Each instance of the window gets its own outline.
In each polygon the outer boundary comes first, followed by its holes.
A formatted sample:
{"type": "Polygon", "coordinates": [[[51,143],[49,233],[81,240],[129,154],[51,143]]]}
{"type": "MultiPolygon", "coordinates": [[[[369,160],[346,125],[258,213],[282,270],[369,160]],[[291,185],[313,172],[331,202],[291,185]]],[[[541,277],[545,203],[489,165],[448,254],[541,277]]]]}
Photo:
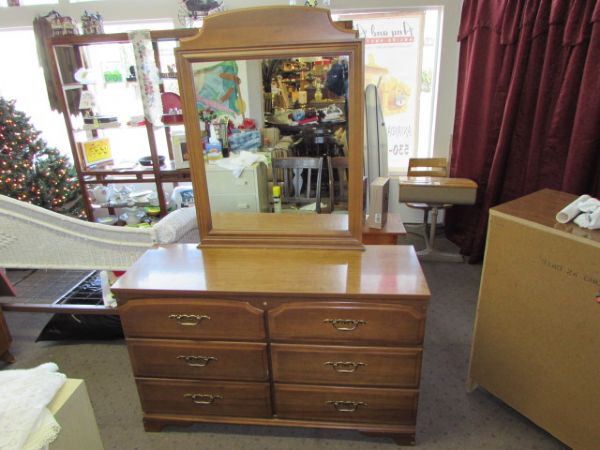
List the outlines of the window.
{"type": "Polygon", "coordinates": [[[70,147],[62,115],[50,109],[42,67],[39,66],[33,29],[29,28],[20,30],[0,31],[0,48],[2,48],[4,61],[13,62],[0,72],[0,95],[9,100],[16,100],[15,107],[31,118],[30,122],[38,131],[42,132],[41,138],[45,140],[49,146],[55,147],[65,154],[70,155],[70,147]]]}
{"type": "Polygon", "coordinates": [[[349,13],[339,14],[337,20],[352,20],[361,37],[365,38],[365,84],[375,84],[378,88],[387,130],[388,152],[387,157],[389,174],[405,173],[410,157],[427,157],[433,154],[433,138],[434,126],[439,48],[440,8],[429,8],[425,9],[398,10],[391,12],[349,13]]]}
{"type": "Polygon", "coordinates": [[[11,4],[11,6],[25,6],[42,5],[46,4],[49,5],[54,4],[58,4],[60,0],[18,0],[18,5],[15,4],[17,0],[0,0],[0,7],[5,7],[11,4]]]}
{"type": "MultiPolygon", "coordinates": [[[[132,121],[137,122],[143,117],[143,108],[137,81],[128,81],[134,74],[135,61],[132,44],[100,44],[85,46],[85,55],[88,66],[92,72],[95,83],[89,86],[96,102],[95,113],[101,115],[117,116],[121,127],[99,133],[109,138],[113,152],[113,156],[115,164],[133,164],[140,158],[150,154],[145,127],[126,127],[127,123],[132,121]],[[108,74],[117,74],[117,81],[105,82],[111,78],[108,74]]],[[[172,21],[154,21],[141,24],[128,22],[103,24],[106,33],[126,32],[130,30],[143,28],[148,29],[173,29],[172,21]]],[[[159,43],[161,62],[161,70],[174,63],[173,48],[177,46],[175,42],[159,43]]],[[[168,150],[166,139],[163,133],[156,133],[156,144],[160,154],[167,156],[168,150]]],[[[172,91],[177,88],[177,80],[165,80],[165,91],[172,91]]],[[[84,134],[76,137],[82,141],[87,138],[84,134]]]]}
{"type": "MultiPolygon", "coordinates": [[[[62,115],[50,109],[47,97],[46,86],[42,68],[39,66],[33,29],[29,27],[17,30],[12,29],[0,31],[0,46],[3,50],[3,56],[6,61],[13,61],[12,70],[0,70],[0,95],[9,100],[16,100],[15,107],[30,117],[32,125],[42,133],[40,137],[46,141],[49,146],[55,147],[64,154],[70,156],[71,151],[67,133],[62,115]]],[[[118,32],[135,29],[169,29],[174,26],[171,21],[158,21],[105,23],[104,28],[107,33],[118,32]]],[[[144,128],[128,133],[126,129],[121,133],[123,142],[115,142],[115,148],[131,149],[131,154],[127,155],[128,159],[136,159],[149,153],[146,148],[139,149],[132,141],[136,141],[136,132],[146,133],[144,128]]],[[[120,103],[123,91],[130,96],[137,96],[137,90],[121,82],[121,91],[115,86],[108,86],[114,94],[113,104],[129,104],[129,102],[120,103]]],[[[126,55],[131,52],[130,46],[122,45],[123,50],[112,53],[118,55],[115,62],[123,72],[127,67],[121,63],[127,60],[126,55]]],[[[98,45],[90,48],[89,61],[101,60],[106,45],[98,45]]],[[[163,67],[175,61],[166,44],[161,49],[163,67]]],[[[123,113],[132,115],[141,113],[127,111],[123,113]]],[[[166,142],[158,144],[166,151],[166,142]]]]}

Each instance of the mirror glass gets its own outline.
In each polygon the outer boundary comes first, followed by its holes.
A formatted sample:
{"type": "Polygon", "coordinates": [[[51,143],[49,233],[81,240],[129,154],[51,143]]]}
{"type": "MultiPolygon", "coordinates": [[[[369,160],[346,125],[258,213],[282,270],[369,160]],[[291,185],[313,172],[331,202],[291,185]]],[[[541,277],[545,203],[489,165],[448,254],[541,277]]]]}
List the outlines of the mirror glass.
{"type": "MultiPolygon", "coordinates": [[[[328,215],[337,217],[320,217],[327,231],[348,231],[348,90],[349,58],[344,55],[317,55],[268,59],[245,59],[191,62],[191,69],[201,137],[204,145],[204,162],[210,207],[214,229],[225,230],[248,229],[248,215],[241,223],[230,213],[272,215],[291,215],[285,221],[274,220],[270,231],[287,232],[289,223],[306,226],[318,216],[328,215]]],[[[269,219],[261,218],[261,229],[271,228],[269,219]]]]}

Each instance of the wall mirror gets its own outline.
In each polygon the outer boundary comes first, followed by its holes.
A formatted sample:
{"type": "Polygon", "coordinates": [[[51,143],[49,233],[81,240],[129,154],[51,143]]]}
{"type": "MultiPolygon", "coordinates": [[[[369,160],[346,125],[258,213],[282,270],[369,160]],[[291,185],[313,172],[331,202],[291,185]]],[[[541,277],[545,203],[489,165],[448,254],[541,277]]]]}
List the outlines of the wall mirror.
{"type": "Polygon", "coordinates": [[[356,32],[332,21],[328,10],[308,7],[280,6],[234,10],[209,16],[196,36],[182,40],[176,54],[201,246],[265,246],[361,249],[363,214],[363,45],[356,32]]]}

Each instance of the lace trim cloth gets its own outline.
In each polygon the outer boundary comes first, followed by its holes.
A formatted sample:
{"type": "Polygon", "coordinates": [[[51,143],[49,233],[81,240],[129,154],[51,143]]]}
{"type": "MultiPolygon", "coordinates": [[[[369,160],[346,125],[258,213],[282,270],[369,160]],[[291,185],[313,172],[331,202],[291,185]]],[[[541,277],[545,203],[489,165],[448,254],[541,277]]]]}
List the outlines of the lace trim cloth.
{"type": "Polygon", "coordinates": [[[32,369],[6,370],[0,371],[0,450],[38,450],[55,440],[60,430],[60,426],[46,407],[66,381],[66,376],[58,371],[58,366],[53,363],[46,363],[32,369]]]}

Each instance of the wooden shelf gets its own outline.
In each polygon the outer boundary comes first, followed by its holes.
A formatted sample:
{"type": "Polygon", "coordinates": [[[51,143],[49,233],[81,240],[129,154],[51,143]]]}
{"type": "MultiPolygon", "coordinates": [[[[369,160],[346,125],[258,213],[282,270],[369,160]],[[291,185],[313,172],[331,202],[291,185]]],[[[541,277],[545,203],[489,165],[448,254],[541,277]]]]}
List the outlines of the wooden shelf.
{"type": "MultiPolygon", "coordinates": [[[[127,183],[155,182],[157,179],[155,171],[151,169],[146,170],[87,170],[80,172],[85,176],[84,184],[91,184],[114,183],[114,184],[127,183]]],[[[161,168],[158,172],[161,182],[186,182],[191,180],[190,169],[169,169],[161,168]]]]}
{"type": "Polygon", "coordinates": [[[80,83],[67,83],[63,84],[63,89],[66,90],[71,90],[82,89],[84,85],[80,83]]]}
{"type": "MultiPolygon", "coordinates": [[[[82,35],[69,35],[52,37],[49,41],[51,45],[56,46],[94,45],[95,44],[122,44],[130,42],[128,33],[114,33],[110,34],[82,35]]],[[[149,33],[153,41],[171,41],[194,36],[198,33],[196,29],[176,29],[174,30],[156,30],[149,33]]]]}
{"type": "Polygon", "coordinates": [[[126,175],[138,175],[155,174],[151,167],[146,169],[105,169],[87,169],[82,171],[83,174],[87,176],[89,175],[94,176],[100,176],[115,175],[119,176],[126,175]]]}
{"type": "MultiPolygon", "coordinates": [[[[94,221],[94,210],[101,206],[92,204],[88,189],[89,185],[100,184],[148,183],[154,184],[162,216],[167,213],[167,202],[162,183],[190,182],[190,169],[175,170],[171,164],[166,167],[135,167],[127,169],[119,169],[108,166],[103,168],[91,169],[85,168],[78,146],[78,136],[83,132],[92,132],[95,136],[97,130],[116,130],[142,128],[146,130],[147,138],[139,144],[149,147],[149,153],[153,160],[157,160],[158,154],[156,133],[164,133],[169,151],[168,159],[173,159],[171,144],[171,127],[184,125],[181,123],[168,123],[155,127],[147,123],[140,125],[129,125],[122,123],[106,127],[90,124],[76,129],[73,124],[74,118],[81,111],[69,111],[67,96],[68,91],[87,88],[85,84],[71,82],[62,84],[61,73],[70,73],[73,68],[59,68],[61,59],[57,57],[57,48],[74,47],[73,56],[79,67],[85,67],[86,59],[82,53],[84,47],[100,44],[130,44],[128,33],[115,33],[113,34],[83,35],[74,35],[51,37],[45,42],[55,90],[60,97],[60,102],[63,106],[63,115],[69,136],[74,163],[83,195],[85,209],[88,220],[94,221]]],[[[157,64],[160,69],[160,56],[158,42],[175,41],[197,35],[197,29],[167,30],[151,31],[150,35],[153,42],[154,56],[157,64]]],[[[177,80],[177,74],[162,72],[162,80],[177,80]]],[[[124,85],[129,83],[125,80],[116,84],[124,85]]],[[[102,88],[95,94],[102,96],[102,88]]],[[[164,88],[161,83],[158,88],[163,92],[164,88]]],[[[113,154],[118,155],[118,150],[113,149],[113,154]]],[[[102,87],[103,83],[99,82],[96,86],[102,87]]]]}

